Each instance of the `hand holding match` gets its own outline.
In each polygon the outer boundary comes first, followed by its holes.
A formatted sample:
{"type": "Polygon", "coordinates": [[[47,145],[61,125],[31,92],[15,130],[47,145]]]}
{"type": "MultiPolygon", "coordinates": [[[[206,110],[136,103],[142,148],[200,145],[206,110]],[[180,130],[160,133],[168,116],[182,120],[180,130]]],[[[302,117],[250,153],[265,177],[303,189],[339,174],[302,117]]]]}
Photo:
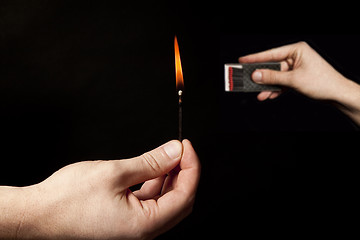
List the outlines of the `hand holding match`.
{"type": "Polygon", "coordinates": [[[184,218],[191,212],[200,175],[200,165],[199,160],[191,144],[187,139],[182,142],[173,140],[153,150],[132,159],[104,161],[84,161],[69,165],[57,171],[44,181],[38,184],[27,187],[0,187],[0,238],[5,239],[125,239],[151,239],[168,230],[184,218]],[[140,190],[132,192],[129,187],[144,182],[140,190]],[[11,209],[7,204],[10,198],[11,209]]]}

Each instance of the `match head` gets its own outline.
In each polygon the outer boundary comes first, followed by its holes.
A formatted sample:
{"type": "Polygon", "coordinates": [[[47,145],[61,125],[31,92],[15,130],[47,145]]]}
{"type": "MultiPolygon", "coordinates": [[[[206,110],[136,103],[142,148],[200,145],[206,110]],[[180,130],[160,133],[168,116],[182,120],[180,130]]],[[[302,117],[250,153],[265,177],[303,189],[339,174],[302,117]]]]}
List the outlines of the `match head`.
{"type": "Polygon", "coordinates": [[[178,93],[179,96],[182,96],[182,92],[183,94],[182,90],[179,90],[178,93]]]}

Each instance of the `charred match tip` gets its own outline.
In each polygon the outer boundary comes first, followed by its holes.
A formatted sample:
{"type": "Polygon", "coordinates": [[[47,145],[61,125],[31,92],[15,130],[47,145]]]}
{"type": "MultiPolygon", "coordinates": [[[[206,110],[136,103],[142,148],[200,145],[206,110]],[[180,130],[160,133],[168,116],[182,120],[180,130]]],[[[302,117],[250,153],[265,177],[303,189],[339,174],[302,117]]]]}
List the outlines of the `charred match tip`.
{"type": "Polygon", "coordinates": [[[182,92],[183,94],[182,90],[179,90],[178,93],[179,96],[182,96],[182,92]]]}

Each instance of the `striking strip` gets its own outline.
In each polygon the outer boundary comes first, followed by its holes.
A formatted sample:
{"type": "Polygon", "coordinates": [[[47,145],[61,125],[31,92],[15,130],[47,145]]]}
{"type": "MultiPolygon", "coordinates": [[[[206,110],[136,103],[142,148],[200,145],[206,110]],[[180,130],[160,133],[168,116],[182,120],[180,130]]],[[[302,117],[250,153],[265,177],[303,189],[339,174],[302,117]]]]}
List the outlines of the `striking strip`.
{"type": "Polygon", "coordinates": [[[230,91],[233,91],[233,68],[231,67],[229,67],[229,87],[230,91]]]}

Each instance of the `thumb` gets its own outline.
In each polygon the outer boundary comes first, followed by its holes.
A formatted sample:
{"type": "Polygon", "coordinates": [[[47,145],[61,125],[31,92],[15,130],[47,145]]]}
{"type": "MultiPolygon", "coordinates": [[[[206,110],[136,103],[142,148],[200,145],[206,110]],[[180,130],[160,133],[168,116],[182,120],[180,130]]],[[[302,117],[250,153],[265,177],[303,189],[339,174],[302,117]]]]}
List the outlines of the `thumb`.
{"type": "Polygon", "coordinates": [[[286,86],[290,87],[291,81],[290,82],[291,76],[291,72],[287,71],[278,71],[266,69],[259,69],[255,71],[254,71],[252,75],[252,77],[253,81],[259,84],[279,85],[286,86]]]}
{"type": "Polygon", "coordinates": [[[119,161],[120,165],[121,177],[121,184],[125,187],[129,187],[143,182],[163,175],[169,172],[179,164],[182,154],[183,147],[181,143],[177,140],[173,140],[157,148],[132,159],[122,160],[119,161]]]}

